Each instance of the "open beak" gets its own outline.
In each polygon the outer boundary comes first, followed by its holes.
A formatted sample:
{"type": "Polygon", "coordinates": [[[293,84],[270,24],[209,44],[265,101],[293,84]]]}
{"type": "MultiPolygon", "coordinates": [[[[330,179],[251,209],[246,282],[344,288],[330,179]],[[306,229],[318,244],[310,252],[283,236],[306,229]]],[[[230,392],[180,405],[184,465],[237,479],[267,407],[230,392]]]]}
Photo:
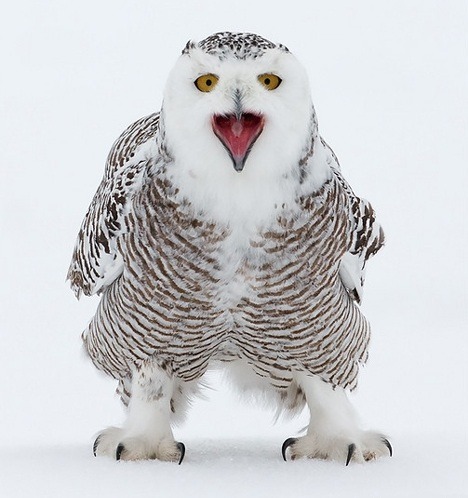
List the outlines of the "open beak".
{"type": "Polygon", "coordinates": [[[213,116],[212,121],[213,131],[227,150],[233,162],[234,169],[238,172],[242,172],[247,158],[253,145],[263,130],[264,122],[263,116],[258,115],[251,113],[243,113],[241,114],[217,115],[213,116]]]}

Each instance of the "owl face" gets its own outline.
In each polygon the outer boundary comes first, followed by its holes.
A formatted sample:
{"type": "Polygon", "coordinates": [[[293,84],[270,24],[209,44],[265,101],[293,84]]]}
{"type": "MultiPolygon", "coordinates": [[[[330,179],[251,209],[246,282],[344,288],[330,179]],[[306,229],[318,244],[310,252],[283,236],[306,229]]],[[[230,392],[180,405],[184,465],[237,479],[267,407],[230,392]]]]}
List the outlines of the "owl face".
{"type": "Polygon", "coordinates": [[[168,146],[176,162],[180,161],[189,166],[192,175],[253,175],[265,176],[286,172],[297,165],[311,132],[310,128],[312,108],[307,75],[294,56],[286,49],[254,35],[223,33],[209,38],[197,44],[189,43],[170,75],[166,86],[162,113],[168,146]]]}

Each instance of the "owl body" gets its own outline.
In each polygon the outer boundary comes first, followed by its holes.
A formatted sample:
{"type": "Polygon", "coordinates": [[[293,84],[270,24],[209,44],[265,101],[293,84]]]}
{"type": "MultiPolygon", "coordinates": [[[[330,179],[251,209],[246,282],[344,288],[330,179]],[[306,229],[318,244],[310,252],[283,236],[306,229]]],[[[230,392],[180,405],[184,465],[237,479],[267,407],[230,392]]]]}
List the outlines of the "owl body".
{"type": "MultiPolygon", "coordinates": [[[[86,350],[97,368],[119,380],[118,392],[132,414],[132,400],[159,401],[171,381],[167,396],[174,415],[186,387],[197,383],[212,364],[228,364],[240,379],[252,372],[264,389],[276,393],[280,408],[297,410],[310,400],[303,376],[321,380],[333,389],[354,389],[360,365],[366,361],[370,330],[359,308],[366,260],[383,245],[383,233],[368,202],[356,197],[342,176],[336,157],[319,135],[305,72],[288,50],[255,35],[219,33],[197,44],[188,43],[169,78],[161,111],[136,122],[124,132],[111,149],[103,179],[83,223],[68,275],[76,294],[102,294],[98,309],[83,335],[86,350]]],[[[178,459],[179,445],[167,452],[160,449],[127,451],[130,459],[147,458],[178,459]]],[[[103,454],[110,451],[119,432],[104,432],[103,454]]],[[[117,444],[117,459],[122,455],[117,444]]]]}
{"type": "Polygon", "coordinates": [[[84,337],[89,354],[98,367],[118,379],[126,378],[134,363],[156,355],[172,358],[174,371],[182,378],[189,380],[201,377],[211,361],[244,359],[262,376],[273,374],[272,385],[280,389],[287,388],[292,380],[291,372],[295,370],[312,371],[336,385],[355,387],[359,362],[365,361],[369,332],[367,322],[349,296],[340,279],[339,262],[351,243],[350,201],[339,181],[338,172],[330,166],[328,178],[319,189],[306,193],[313,186],[301,184],[298,177],[292,177],[295,184],[294,197],[278,197],[277,202],[270,201],[271,211],[256,219],[257,197],[242,198],[246,218],[239,223],[238,211],[233,210],[234,222],[196,209],[185,200],[168,171],[173,165],[151,160],[145,161],[145,181],[133,198],[131,212],[124,219],[129,229],[119,242],[123,263],[123,274],[108,289],[84,337]],[[321,350],[327,335],[334,352],[327,358],[321,350]],[[347,317],[337,322],[336,317],[343,314],[347,317]],[[109,343],[116,344],[112,350],[106,349],[109,343]],[[341,352],[336,346],[342,341],[341,352]]]}

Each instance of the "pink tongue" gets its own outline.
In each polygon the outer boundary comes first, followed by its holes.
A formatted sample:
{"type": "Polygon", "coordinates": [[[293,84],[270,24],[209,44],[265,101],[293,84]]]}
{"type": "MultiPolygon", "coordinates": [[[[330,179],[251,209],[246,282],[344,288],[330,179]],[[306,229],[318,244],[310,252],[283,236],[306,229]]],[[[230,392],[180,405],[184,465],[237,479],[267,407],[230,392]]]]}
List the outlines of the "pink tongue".
{"type": "Polygon", "coordinates": [[[213,119],[213,127],[216,134],[228,149],[231,153],[234,159],[244,158],[252,144],[261,132],[263,124],[261,117],[253,114],[242,114],[239,120],[235,115],[221,116],[215,116],[213,119]]]}

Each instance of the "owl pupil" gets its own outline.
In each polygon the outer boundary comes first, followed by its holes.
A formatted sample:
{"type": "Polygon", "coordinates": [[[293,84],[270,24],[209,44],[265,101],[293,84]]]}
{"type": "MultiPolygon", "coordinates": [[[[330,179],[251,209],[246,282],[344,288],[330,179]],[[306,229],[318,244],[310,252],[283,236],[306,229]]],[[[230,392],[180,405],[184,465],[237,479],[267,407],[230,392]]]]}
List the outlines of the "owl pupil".
{"type": "Polygon", "coordinates": [[[266,85],[270,85],[271,81],[270,78],[266,78],[264,82],[265,82],[266,85]]]}
{"type": "Polygon", "coordinates": [[[211,86],[212,84],[212,80],[208,79],[207,81],[206,79],[206,84],[207,86],[211,86]]]}

